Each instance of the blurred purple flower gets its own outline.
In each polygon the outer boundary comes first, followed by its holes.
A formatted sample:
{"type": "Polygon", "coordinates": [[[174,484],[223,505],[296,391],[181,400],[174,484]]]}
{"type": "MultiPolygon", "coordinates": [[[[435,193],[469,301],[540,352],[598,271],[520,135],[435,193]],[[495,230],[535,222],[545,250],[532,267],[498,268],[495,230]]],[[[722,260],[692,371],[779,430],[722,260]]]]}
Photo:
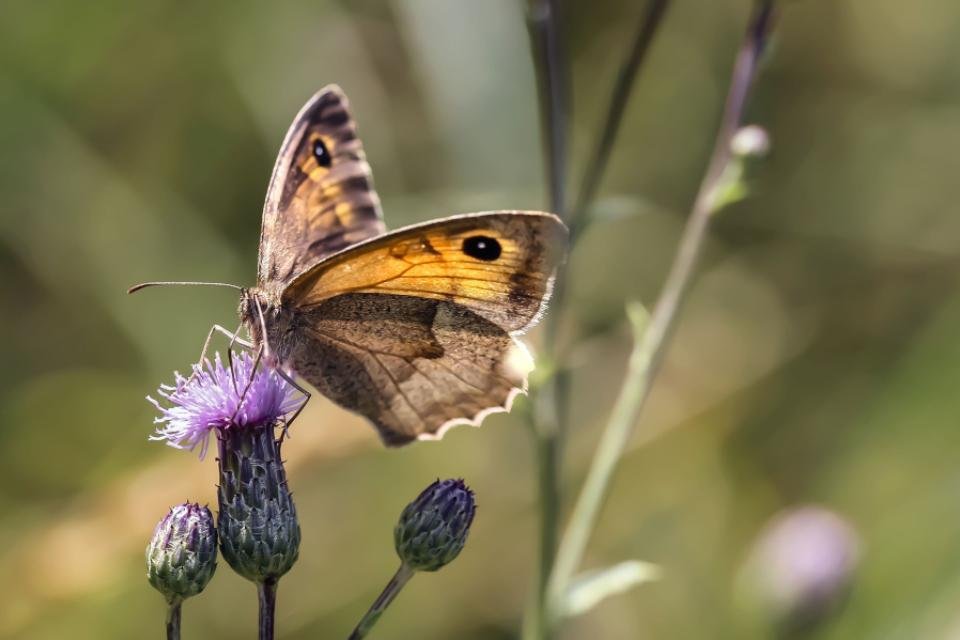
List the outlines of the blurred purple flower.
{"type": "Polygon", "coordinates": [[[301,401],[296,392],[274,369],[264,366],[254,371],[255,359],[247,352],[233,359],[234,377],[223,364],[218,352],[212,364],[208,358],[202,363],[193,366],[193,376],[185,377],[175,371],[175,386],[162,385],[157,393],[171,405],[165,406],[151,396],[146,397],[161,413],[154,421],[159,425],[150,440],[162,440],[176,448],[193,450],[200,446],[200,459],[206,455],[211,431],[238,427],[259,426],[274,422],[297,409],[301,401]],[[241,405],[241,398],[248,383],[249,387],[241,405]]]}
{"type": "Polygon", "coordinates": [[[750,565],[754,588],[781,623],[789,625],[807,625],[815,622],[832,611],[843,599],[852,581],[860,557],[860,541],[854,529],[837,514],[818,506],[805,506],[786,511],[775,517],[760,534],[751,556],[750,565]]]}

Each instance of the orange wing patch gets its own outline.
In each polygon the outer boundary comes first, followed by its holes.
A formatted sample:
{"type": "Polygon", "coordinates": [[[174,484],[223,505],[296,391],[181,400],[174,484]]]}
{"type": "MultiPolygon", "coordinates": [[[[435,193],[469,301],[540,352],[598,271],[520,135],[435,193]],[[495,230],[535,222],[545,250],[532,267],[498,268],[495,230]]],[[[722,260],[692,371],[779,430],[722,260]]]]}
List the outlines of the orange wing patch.
{"type": "Polygon", "coordinates": [[[329,258],[295,280],[283,293],[283,300],[298,307],[312,307],[334,296],[349,293],[383,293],[452,301],[464,306],[508,331],[520,331],[534,323],[550,290],[553,272],[564,250],[567,230],[555,215],[535,212],[496,212],[455,217],[403,229],[350,248],[329,258]]]}

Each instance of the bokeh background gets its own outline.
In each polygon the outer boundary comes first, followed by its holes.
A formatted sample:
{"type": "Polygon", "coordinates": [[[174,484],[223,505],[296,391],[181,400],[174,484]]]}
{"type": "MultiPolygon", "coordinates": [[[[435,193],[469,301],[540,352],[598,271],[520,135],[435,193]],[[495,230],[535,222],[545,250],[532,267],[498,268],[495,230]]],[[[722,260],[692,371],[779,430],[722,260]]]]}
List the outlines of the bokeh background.
{"type": "MultiPolygon", "coordinates": [[[[209,325],[234,323],[236,296],[229,290],[164,289],[127,297],[126,286],[145,279],[209,279],[248,284],[254,278],[260,208],[276,150],[297,108],[321,85],[338,82],[351,98],[390,227],[458,212],[545,206],[535,88],[522,2],[448,0],[232,2],[8,1],[0,5],[0,283],[3,363],[0,383],[0,638],[160,638],[164,603],[144,580],[143,549],[155,522],[169,506],[187,499],[214,503],[215,463],[147,441],[154,413],[143,397],[195,359],[209,325]]],[[[742,570],[768,520],[784,508],[815,502],[841,515],[860,539],[860,566],[844,606],[808,635],[819,638],[959,638],[960,632],[960,218],[957,207],[960,138],[960,4],[937,0],[785,1],[779,30],[747,118],[770,130],[773,153],[749,169],[752,197],[720,215],[655,393],[623,464],[587,558],[587,569],[633,557],[661,564],[664,579],[607,600],[567,626],[565,638],[772,638],[742,570]]],[[[390,531],[402,506],[436,476],[463,476],[477,491],[480,509],[467,549],[450,568],[414,580],[376,629],[377,638],[515,638],[534,572],[536,504],[532,441],[520,416],[495,415],[479,430],[460,427],[441,441],[385,452],[367,425],[318,397],[296,425],[286,450],[304,535],[300,562],[280,584],[278,627],[282,638],[345,637],[396,566],[390,531]]],[[[653,302],[710,150],[731,63],[750,5],[744,0],[674,0],[635,89],[591,226],[572,257],[570,305],[560,311],[577,340],[564,487],[569,505],[616,393],[630,342],[622,311],[626,300],[653,302]]],[[[634,0],[565,2],[565,41],[573,73],[572,176],[578,176],[640,7],[634,0]]],[[[255,591],[223,563],[206,593],[186,604],[184,638],[253,637],[255,591]]]]}

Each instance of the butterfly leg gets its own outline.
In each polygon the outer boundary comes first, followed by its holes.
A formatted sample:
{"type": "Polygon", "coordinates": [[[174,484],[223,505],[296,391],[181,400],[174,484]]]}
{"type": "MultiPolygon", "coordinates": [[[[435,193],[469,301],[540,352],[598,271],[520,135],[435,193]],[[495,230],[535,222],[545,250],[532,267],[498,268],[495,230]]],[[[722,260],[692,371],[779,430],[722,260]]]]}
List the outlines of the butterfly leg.
{"type": "Polygon", "coordinates": [[[304,388],[295,381],[292,376],[288,375],[280,366],[276,370],[281,377],[304,396],[303,402],[298,407],[290,418],[284,421],[283,430],[281,434],[281,443],[286,436],[289,427],[301,413],[311,399],[312,395],[309,391],[304,388]]]}
{"type": "MultiPolygon", "coordinates": [[[[188,380],[188,382],[198,375],[198,371],[202,366],[215,333],[221,333],[231,339],[228,349],[228,362],[230,360],[231,376],[233,373],[231,350],[234,343],[239,344],[244,347],[252,349],[253,344],[241,338],[237,334],[240,328],[239,326],[236,332],[231,332],[221,325],[214,324],[211,328],[204,342],[202,350],[193,373],[188,380]]],[[[236,389],[236,384],[234,380],[234,386],[236,389]]]]}
{"type": "MultiPolygon", "coordinates": [[[[227,349],[228,364],[231,376],[231,379],[235,393],[238,392],[237,384],[233,362],[233,345],[238,344],[244,347],[252,350],[254,346],[251,342],[244,340],[238,336],[239,331],[242,326],[242,323],[235,332],[231,333],[219,325],[215,325],[211,331],[218,330],[225,335],[229,336],[230,340],[227,349]]],[[[257,367],[254,366],[254,373],[257,367]]]]}
{"type": "MultiPolygon", "coordinates": [[[[256,356],[248,379],[238,402],[237,407],[230,421],[232,423],[235,419],[243,405],[246,397],[254,380],[263,355],[263,349],[262,346],[257,349],[256,356]]],[[[233,373],[232,358],[230,359],[231,365],[231,373],[233,373]]],[[[228,350],[228,358],[231,351],[232,350],[228,350]]]]}

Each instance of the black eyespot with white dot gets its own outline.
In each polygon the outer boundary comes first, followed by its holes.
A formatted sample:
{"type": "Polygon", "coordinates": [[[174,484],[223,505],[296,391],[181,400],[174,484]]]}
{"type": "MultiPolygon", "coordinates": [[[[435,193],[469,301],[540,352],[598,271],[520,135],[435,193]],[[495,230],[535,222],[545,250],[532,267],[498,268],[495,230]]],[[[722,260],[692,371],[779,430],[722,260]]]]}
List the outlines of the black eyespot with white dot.
{"type": "Polygon", "coordinates": [[[465,254],[476,259],[487,261],[493,261],[500,257],[502,250],[500,243],[495,239],[487,236],[480,235],[469,237],[463,240],[462,249],[465,254]]]}
{"type": "Polygon", "coordinates": [[[332,163],[332,158],[324,142],[321,138],[318,138],[313,141],[312,152],[313,156],[319,165],[323,167],[330,167],[332,163]]]}

